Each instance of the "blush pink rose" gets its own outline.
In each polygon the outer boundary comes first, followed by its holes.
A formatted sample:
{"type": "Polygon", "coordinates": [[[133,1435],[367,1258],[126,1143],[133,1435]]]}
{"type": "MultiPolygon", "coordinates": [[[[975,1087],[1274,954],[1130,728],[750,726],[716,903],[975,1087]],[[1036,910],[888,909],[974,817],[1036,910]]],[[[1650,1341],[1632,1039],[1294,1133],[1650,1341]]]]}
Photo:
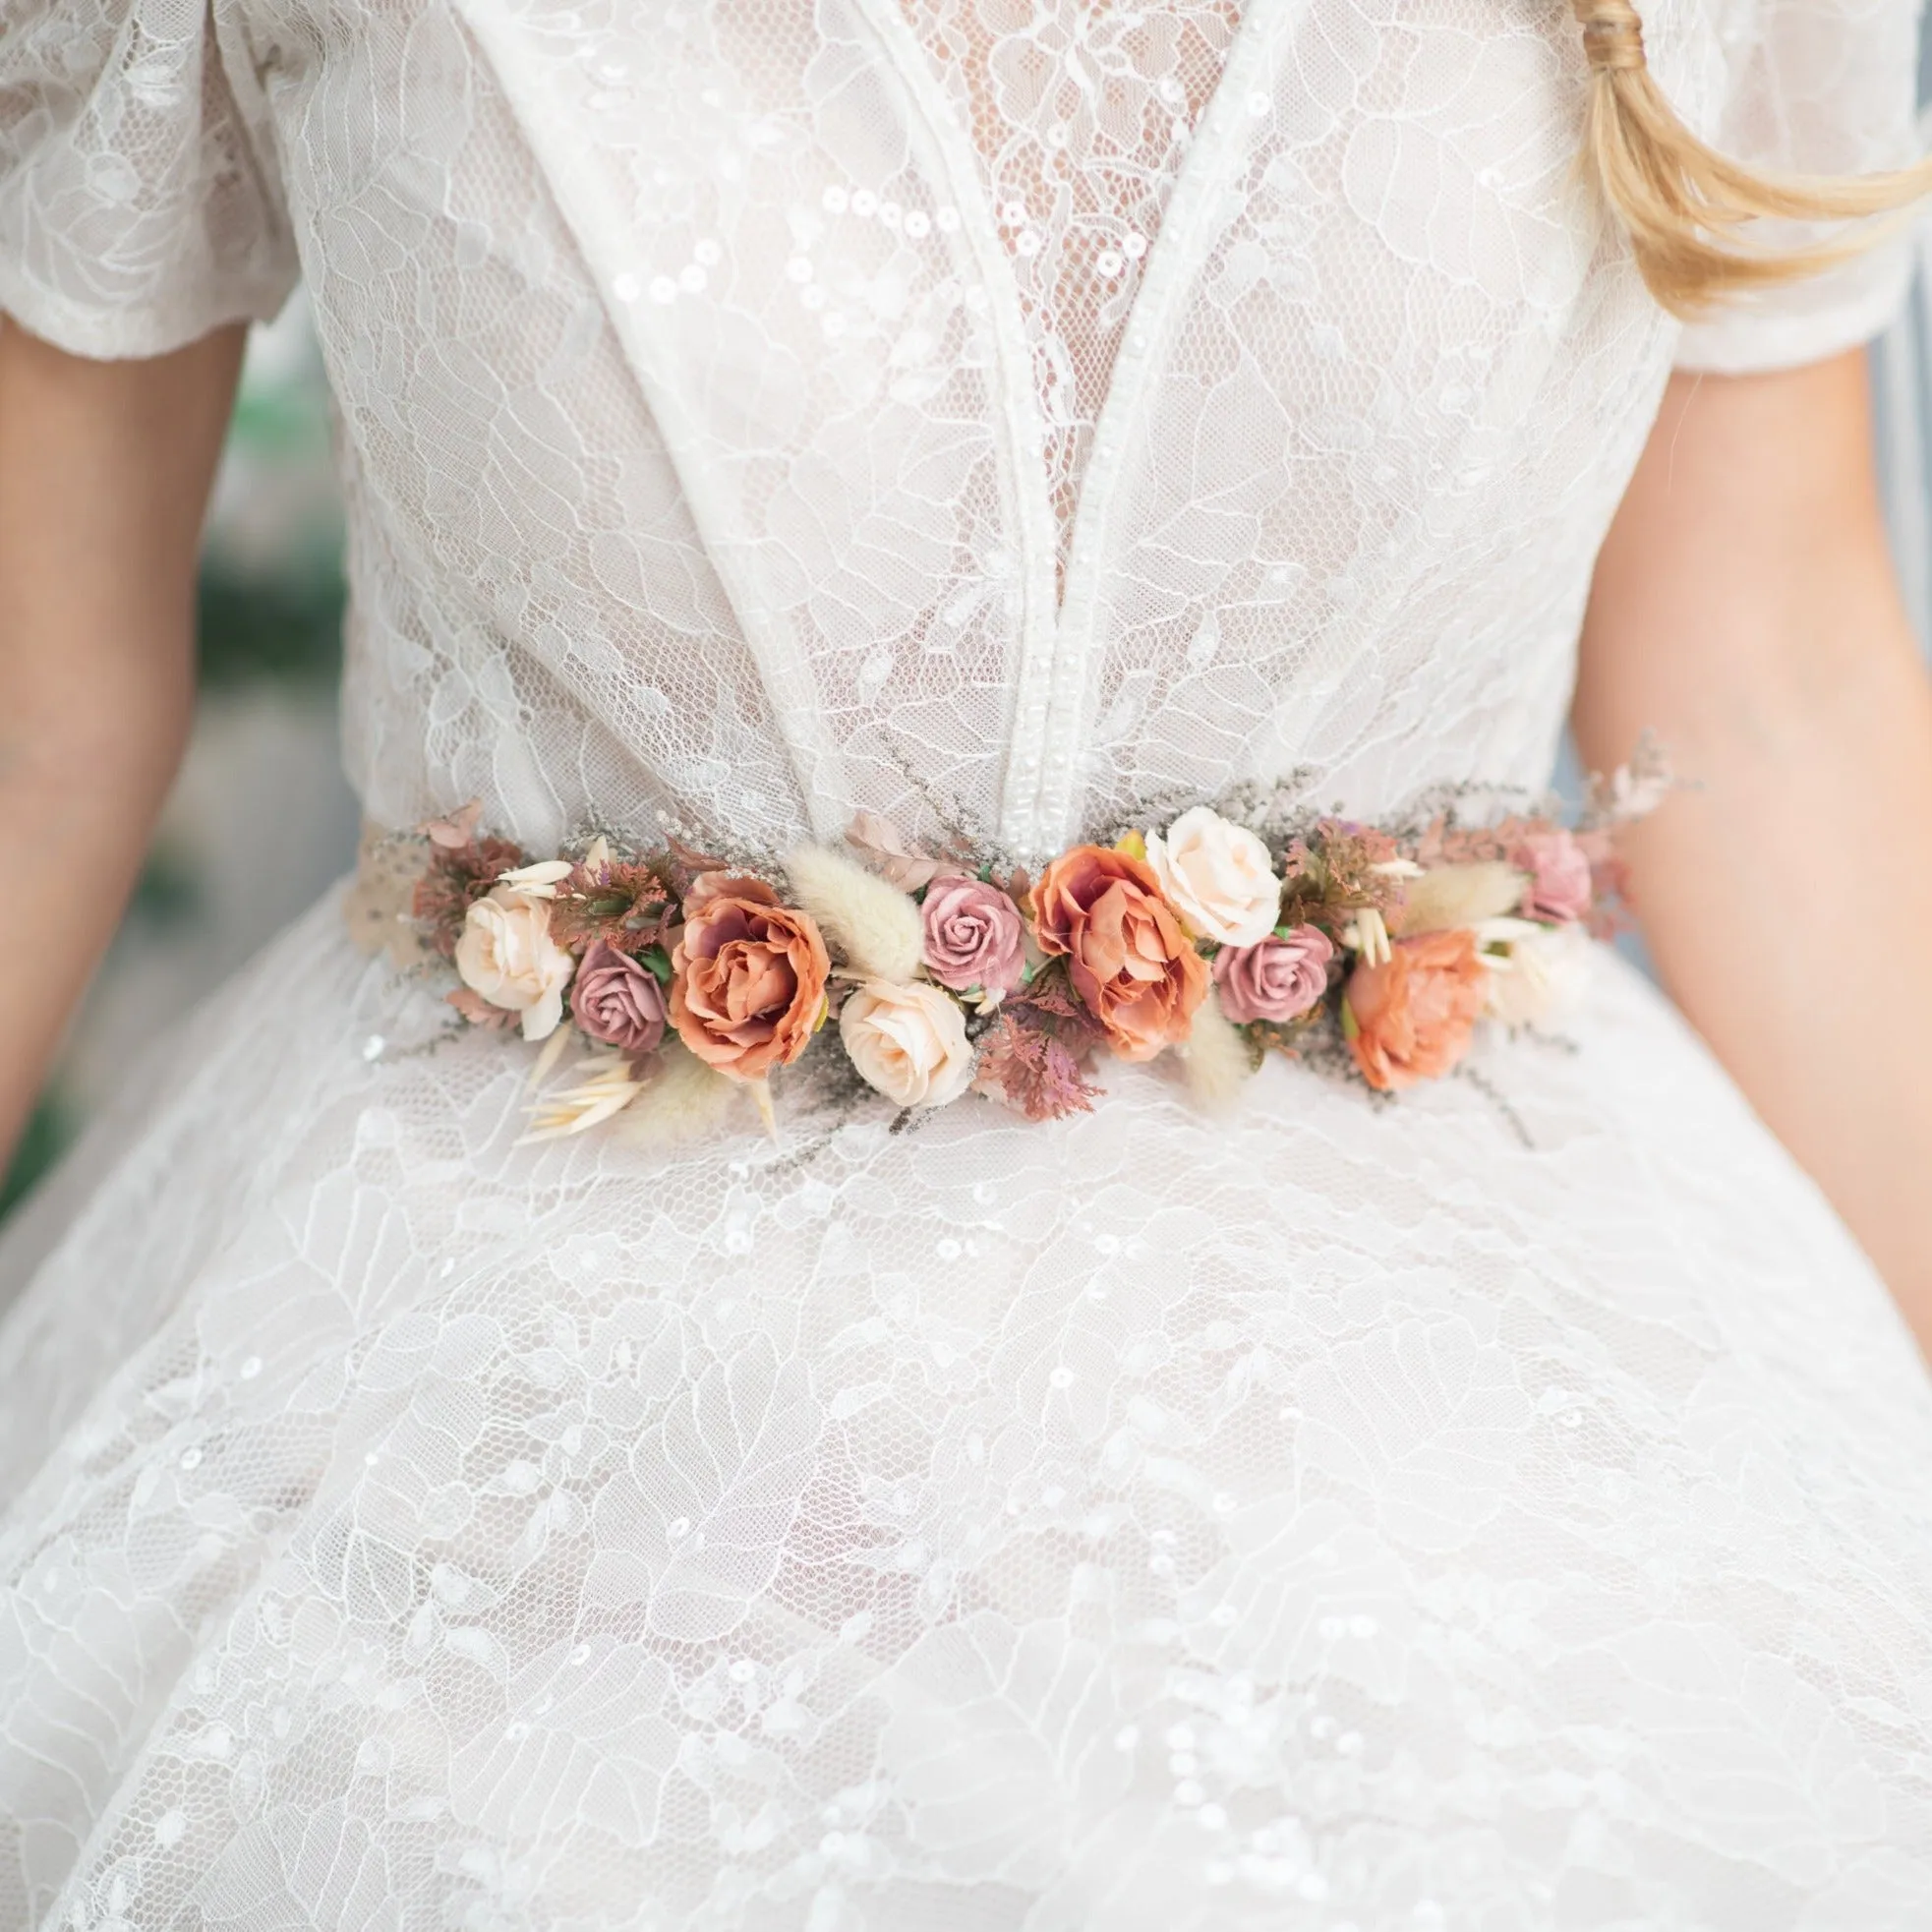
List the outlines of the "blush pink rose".
{"type": "Polygon", "coordinates": [[[1334,948],[1327,936],[1315,926],[1304,924],[1293,927],[1286,938],[1270,935],[1250,946],[1223,948],[1211,963],[1223,1015],[1236,1025],[1255,1022],[1287,1023],[1310,1011],[1323,997],[1334,948]]]}
{"type": "Polygon", "coordinates": [[[972,877],[945,876],[932,881],[921,908],[924,964],[933,980],[957,992],[977,987],[990,996],[1008,994],[1020,984],[1025,961],[1025,931],[1023,917],[1010,896],[994,886],[972,877]]]}
{"type": "Polygon", "coordinates": [[[579,1027],[589,1038],[632,1056],[654,1051],[664,1036],[668,1009],[660,982],[650,970],[600,938],[584,952],[571,992],[571,1010],[579,1027]]]}
{"type": "Polygon", "coordinates": [[[1465,1055],[1489,990],[1489,969],[1482,962],[1474,932],[1461,928],[1396,941],[1389,958],[1378,966],[1356,966],[1344,995],[1344,1031],[1357,1064],[1368,1083],[1378,1090],[1400,1090],[1448,1073],[1465,1055]]]}
{"type": "Polygon", "coordinates": [[[1521,902],[1521,912],[1528,917],[1552,923],[1566,923],[1582,918],[1590,909],[1593,897],[1591,860],[1570,831],[1560,829],[1525,836],[1514,856],[1517,866],[1532,876],[1521,902]]]}

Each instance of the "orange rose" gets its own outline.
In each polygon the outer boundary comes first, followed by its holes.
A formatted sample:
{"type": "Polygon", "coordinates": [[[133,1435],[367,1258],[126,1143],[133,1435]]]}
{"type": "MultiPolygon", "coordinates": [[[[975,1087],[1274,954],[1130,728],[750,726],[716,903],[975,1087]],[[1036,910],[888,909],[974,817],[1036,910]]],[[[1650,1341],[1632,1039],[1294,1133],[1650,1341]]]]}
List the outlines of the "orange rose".
{"type": "Polygon", "coordinates": [[[1119,1056],[1136,1061],[1150,1059],[1166,1046],[1186,1039],[1208,983],[1208,971],[1159,892],[1154,874],[1146,863],[1122,851],[1088,845],[1073,849],[1047,866],[1034,892],[1035,937],[1041,953],[1066,958],[1072,985],[1119,1056]]]}
{"type": "Polygon", "coordinates": [[[772,889],[756,879],[706,873],[685,901],[686,922],[673,950],[670,1020],[691,1053],[729,1077],[751,1081],[763,1079],[775,1065],[790,1064],[803,1051],[823,1015],[830,959],[817,926],[808,913],[780,906],[772,889]]]}
{"type": "Polygon", "coordinates": [[[1344,1029],[1357,1064],[1369,1084],[1379,1090],[1399,1090],[1449,1072],[1465,1054],[1488,991],[1489,970],[1480,960],[1475,934],[1464,927],[1397,941],[1386,964],[1355,966],[1344,995],[1344,1029]]]}

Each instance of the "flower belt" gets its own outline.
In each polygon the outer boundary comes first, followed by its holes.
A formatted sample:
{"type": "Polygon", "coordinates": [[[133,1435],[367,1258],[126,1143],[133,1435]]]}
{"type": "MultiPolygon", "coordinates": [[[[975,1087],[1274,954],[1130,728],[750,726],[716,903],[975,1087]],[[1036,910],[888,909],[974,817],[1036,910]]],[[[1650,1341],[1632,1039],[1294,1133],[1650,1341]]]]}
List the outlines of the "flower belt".
{"type": "Polygon", "coordinates": [[[368,930],[459,982],[444,995],[459,1025],[544,1041],[530,1140],[578,1134],[628,1110],[689,1123],[732,1090],[749,1090],[770,1124],[770,1076],[834,1038],[841,1071],[907,1110],[935,1109],[975,1090],[1037,1122],[1088,1110],[1100,1091],[1088,1075],[1098,1055],[1143,1062],[1174,1051],[1202,1099],[1226,1098],[1271,1050],[1308,1060],[1389,1093],[1451,1072],[1486,1017],[1509,1028],[1539,1025],[1574,997],[1593,936],[1610,930],[1621,886],[1614,833],[1657,802],[1669,783],[1648,744],[1566,823],[1551,811],[1517,811],[1467,824],[1468,790],[1432,793],[1402,825],[1374,827],[1282,804],[1282,793],[1248,792],[1183,810],[1163,826],[1071,848],[1033,876],[960,840],[923,849],[876,814],[858,813],[841,849],[811,845],[769,860],[598,834],[544,858],[481,830],[479,806],[365,846],[365,874],[388,878],[396,909],[366,889],[353,903],[368,930]],[[563,1085],[541,1091],[573,1037],[587,1049],[563,1085]]]}

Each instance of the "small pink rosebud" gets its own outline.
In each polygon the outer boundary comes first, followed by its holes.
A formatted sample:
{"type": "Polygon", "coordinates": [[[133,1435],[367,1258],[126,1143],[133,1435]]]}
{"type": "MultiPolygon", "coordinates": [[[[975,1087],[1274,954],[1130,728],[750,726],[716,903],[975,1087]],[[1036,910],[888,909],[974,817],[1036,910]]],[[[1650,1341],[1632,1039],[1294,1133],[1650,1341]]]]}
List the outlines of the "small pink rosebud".
{"type": "Polygon", "coordinates": [[[1525,917],[1559,924],[1581,919],[1591,908],[1593,893],[1590,859],[1571,833],[1561,828],[1525,836],[1514,854],[1514,864],[1531,875],[1531,881],[1522,898],[1520,909],[1525,917]]]}

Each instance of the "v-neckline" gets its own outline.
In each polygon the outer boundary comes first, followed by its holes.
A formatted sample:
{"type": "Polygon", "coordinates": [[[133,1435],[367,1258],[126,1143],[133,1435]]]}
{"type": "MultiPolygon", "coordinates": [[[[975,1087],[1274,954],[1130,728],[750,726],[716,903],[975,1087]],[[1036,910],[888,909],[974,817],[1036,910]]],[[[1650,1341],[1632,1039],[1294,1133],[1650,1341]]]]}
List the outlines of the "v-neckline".
{"type": "Polygon", "coordinates": [[[1040,857],[1069,837],[1105,545],[1127,451],[1145,415],[1142,402],[1169,333],[1176,295],[1189,284],[1192,263],[1209,244],[1198,216],[1237,148],[1234,137],[1255,94],[1256,71],[1272,44],[1275,18],[1295,0],[1248,0],[1168,191],[1095,412],[1092,440],[1078,480],[1064,586],[1059,577],[1060,531],[1043,455],[1045,427],[1020,290],[995,218],[987,159],[957,117],[933,62],[898,0],[856,0],[900,83],[907,88],[934,145],[987,291],[1006,431],[1007,490],[1022,556],[1023,612],[998,829],[1002,844],[1022,855],[1040,857]]]}
{"type": "Polygon", "coordinates": [[[1044,432],[1041,452],[1054,516],[1057,563],[1063,587],[1082,481],[1115,360],[1180,172],[1232,53],[1246,8],[1241,0],[899,0],[923,55],[968,131],[1006,252],[1033,368],[1044,432]]]}

